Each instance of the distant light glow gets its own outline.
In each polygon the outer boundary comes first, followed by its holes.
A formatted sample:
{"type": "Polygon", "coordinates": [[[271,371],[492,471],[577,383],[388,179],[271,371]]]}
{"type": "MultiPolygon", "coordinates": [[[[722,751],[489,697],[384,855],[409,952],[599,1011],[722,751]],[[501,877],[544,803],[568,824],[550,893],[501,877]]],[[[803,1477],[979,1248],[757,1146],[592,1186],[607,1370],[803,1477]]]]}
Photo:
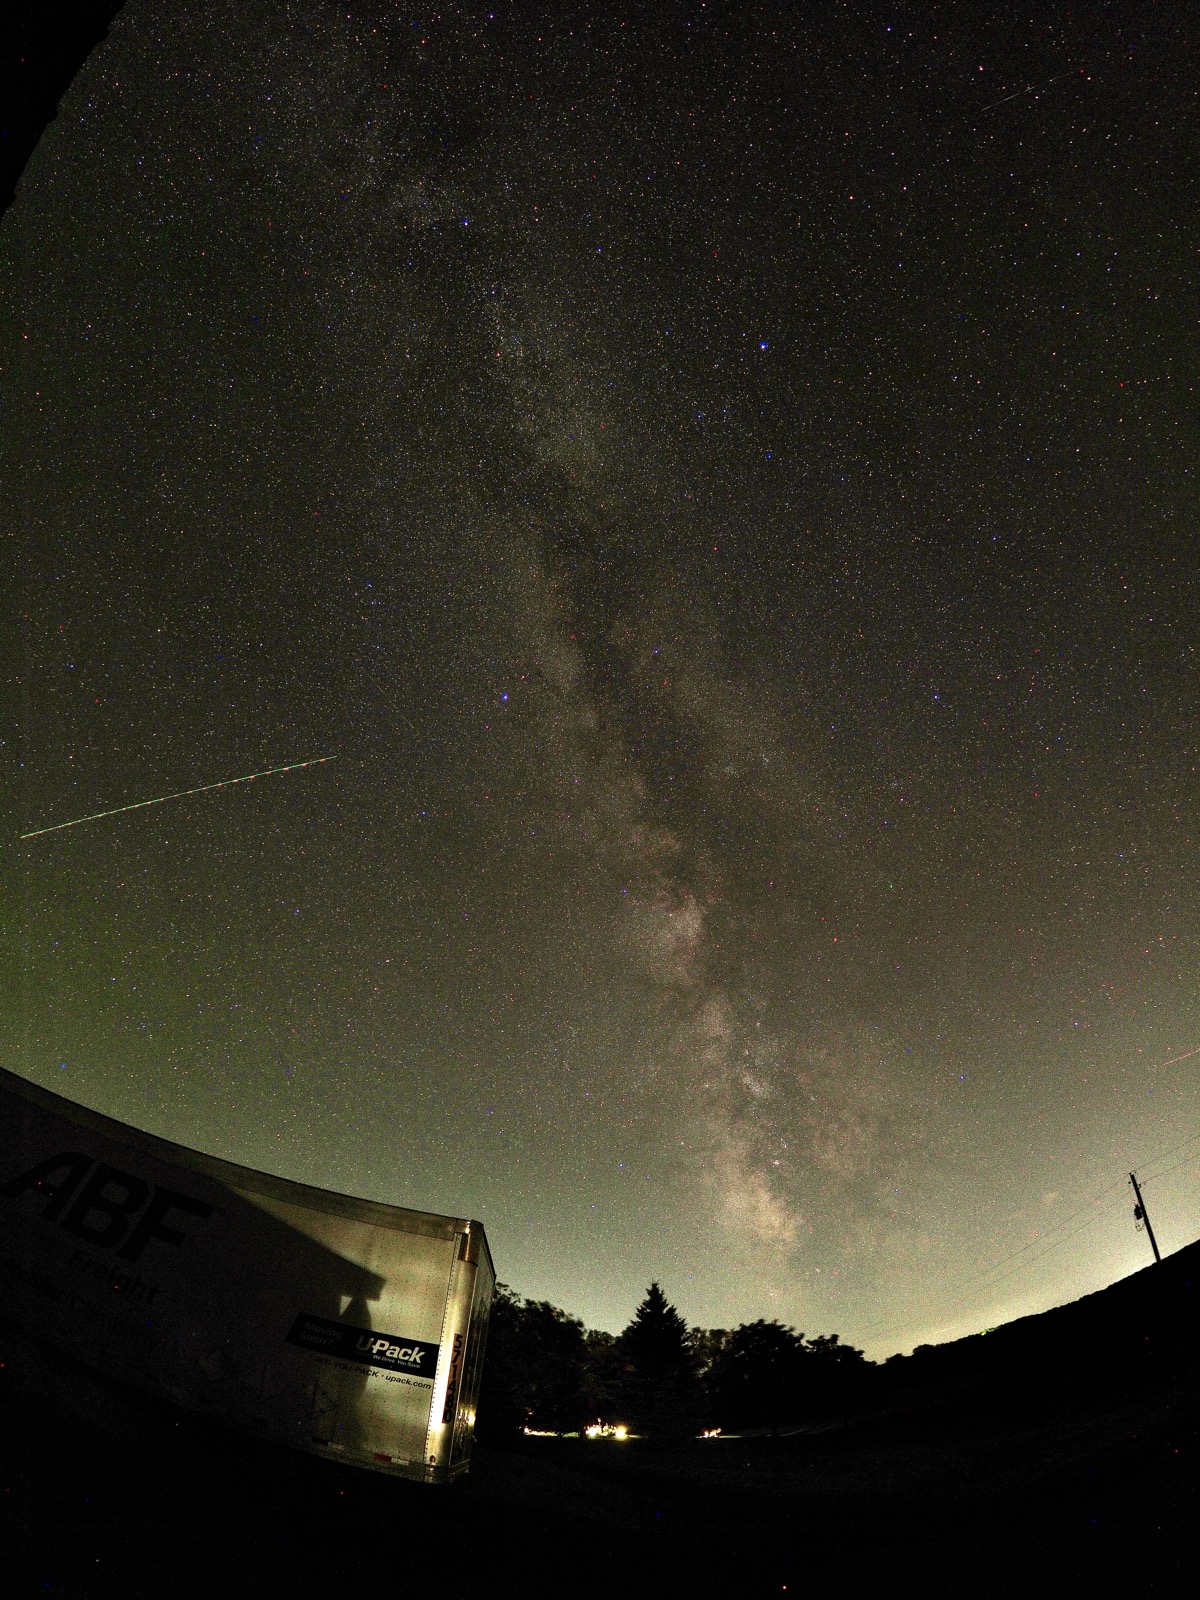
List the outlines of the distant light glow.
{"type": "Polygon", "coordinates": [[[584,1433],[585,1437],[592,1439],[602,1438],[624,1440],[629,1437],[628,1427],[623,1424],[611,1424],[598,1421],[585,1428],[584,1433]]]}

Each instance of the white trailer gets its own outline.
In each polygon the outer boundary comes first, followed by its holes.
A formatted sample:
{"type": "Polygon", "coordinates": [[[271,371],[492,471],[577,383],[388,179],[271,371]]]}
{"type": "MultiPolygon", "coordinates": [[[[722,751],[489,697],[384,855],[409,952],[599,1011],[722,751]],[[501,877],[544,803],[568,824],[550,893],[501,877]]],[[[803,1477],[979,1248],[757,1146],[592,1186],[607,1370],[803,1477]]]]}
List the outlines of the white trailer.
{"type": "Polygon", "coordinates": [[[313,1188],[243,1168],[152,1136],[90,1111],[0,1069],[0,1322],[117,1382],[272,1440],[348,1463],[427,1482],[446,1482],[467,1469],[495,1276],[484,1232],[477,1222],[412,1211],[313,1188]]]}

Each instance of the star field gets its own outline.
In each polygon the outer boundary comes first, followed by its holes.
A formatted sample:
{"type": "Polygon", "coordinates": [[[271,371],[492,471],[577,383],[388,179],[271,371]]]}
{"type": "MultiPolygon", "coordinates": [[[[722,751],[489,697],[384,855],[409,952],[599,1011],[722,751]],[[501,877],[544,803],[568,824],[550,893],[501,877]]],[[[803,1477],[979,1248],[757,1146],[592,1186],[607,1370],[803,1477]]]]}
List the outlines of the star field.
{"type": "Polygon", "coordinates": [[[5,349],[17,423],[10,519],[20,600],[4,738],[11,924],[5,1061],[36,1081],[170,1138],[313,1183],[485,1221],[502,1279],[616,1329],[654,1277],[695,1325],[773,1317],[885,1353],[1052,1304],[1137,1268],[1146,1256],[1120,1185],[1136,1163],[1165,1250],[1195,1237],[1198,1004],[1195,251],[1197,108],[1184,18],[1130,7],[1075,18],[866,6],[798,18],[788,6],[507,9],[133,4],[86,63],[34,157],[0,233],[15,318],[5,349]],[[337,755],[337,761],[20,841],[19,833],[270,768],[337,755]]]}

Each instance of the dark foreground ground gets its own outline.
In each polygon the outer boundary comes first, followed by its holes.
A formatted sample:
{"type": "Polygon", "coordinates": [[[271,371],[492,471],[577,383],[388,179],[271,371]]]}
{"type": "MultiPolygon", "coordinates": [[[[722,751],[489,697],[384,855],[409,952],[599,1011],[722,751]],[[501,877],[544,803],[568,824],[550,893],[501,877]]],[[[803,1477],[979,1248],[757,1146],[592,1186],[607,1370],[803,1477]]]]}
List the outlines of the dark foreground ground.
{"type": "Polygon", "coordinates": [[[900,1587],[925,1595],[1084,1593],[1140,1595],[1194,1592],[1200,1519],[1200,1378],[1192,1374],[1135,1394],[1090,1391],[1057,1407],[943,1391],[890,1413],[787,1439],[693,1441],[677,1447],[531,1438],[507,1449],[479,1448],[470,1478],[446,1490],[414,1485],[280,1451],[122,1399],[63,1402],[11,1344],[0,1369],[0,1592],[7,1596],[308,1596],[651,1595],[794,1596],[891,1592],[900,1587]]]}

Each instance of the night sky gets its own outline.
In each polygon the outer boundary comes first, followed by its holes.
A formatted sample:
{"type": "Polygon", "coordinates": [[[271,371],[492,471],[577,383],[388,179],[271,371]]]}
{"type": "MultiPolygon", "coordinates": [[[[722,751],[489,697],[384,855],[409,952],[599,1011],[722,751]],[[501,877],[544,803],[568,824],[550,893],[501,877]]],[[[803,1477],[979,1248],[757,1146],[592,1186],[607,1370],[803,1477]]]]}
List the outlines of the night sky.
{"type": "Polygon", "coordinates": [[[690,5],[404,9],[132,0],[75,81],[1,228],[12,467],[5,520],[19,623],[7,628],[4,1064],[91,1107],[244,1164],[394,1203],[483,1219],[502,1280],[608,1328],[622,1327],[653,1277],[695,1325],[773,1317],[886,1354],[1066,1300],[1149,1262],[1125,1176],[1136,1165],[1164,1251],[1200,1234],[1199,1050],[1197,352],[1200,101],[1186,6],[690,5]],[[28,830],[267,768],[332,755],[337,760],[21,841],[28,830]]]}

